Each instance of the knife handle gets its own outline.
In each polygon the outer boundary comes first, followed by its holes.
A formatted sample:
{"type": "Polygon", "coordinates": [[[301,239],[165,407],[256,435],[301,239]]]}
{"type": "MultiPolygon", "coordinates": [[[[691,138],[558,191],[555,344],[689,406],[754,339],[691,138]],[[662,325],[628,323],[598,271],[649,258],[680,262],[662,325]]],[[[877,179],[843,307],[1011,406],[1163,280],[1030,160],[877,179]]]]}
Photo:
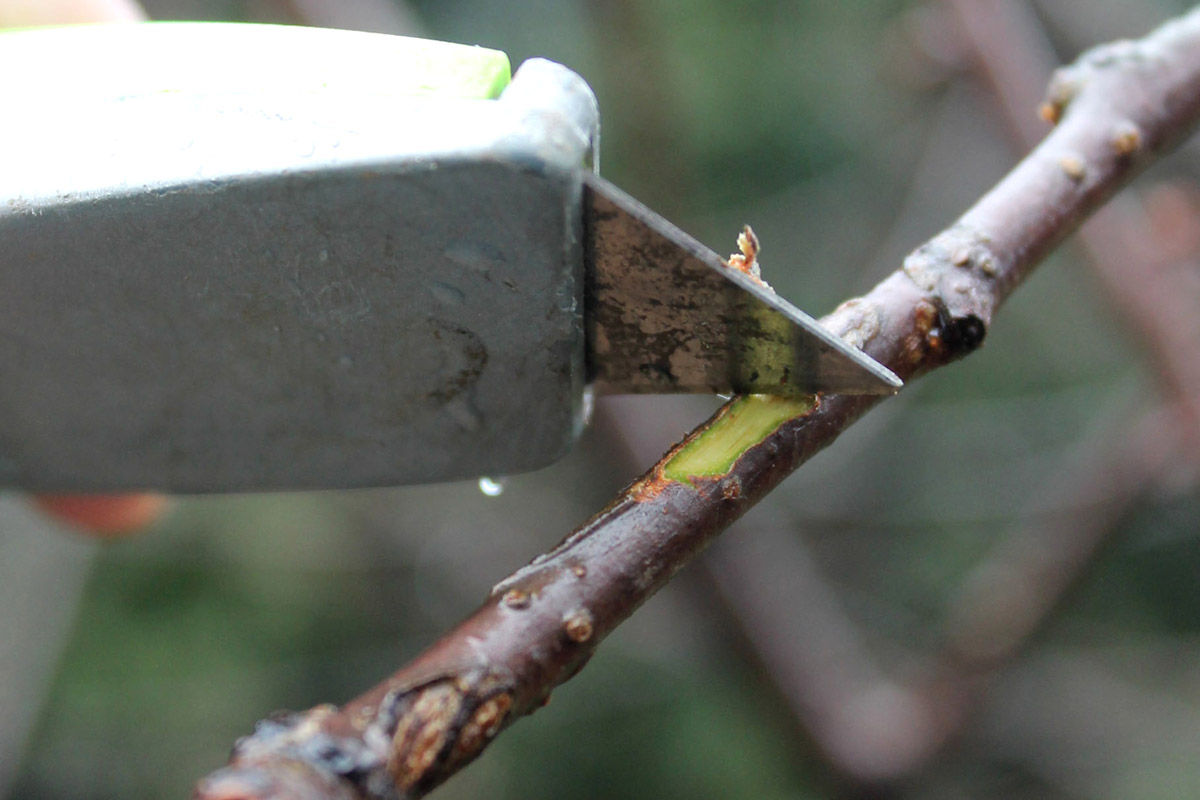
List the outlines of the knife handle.
{"type": "Polygon", "coordinates": [[[495,51],[350,32],[253,25],[154,23],[79,27],[0,34],[0,76],[19,76],[5,87],[8,125],[0,126],[0,446],[0,483],[52,491],[166,490],[193,492],[395,485],[516,472],[548,464],[566,452],[581,430],[584,380],[581,179],[599,130],[595,99],[582,79],[557,64],[531,60],[509,82],[507,58],[495,51]]]}

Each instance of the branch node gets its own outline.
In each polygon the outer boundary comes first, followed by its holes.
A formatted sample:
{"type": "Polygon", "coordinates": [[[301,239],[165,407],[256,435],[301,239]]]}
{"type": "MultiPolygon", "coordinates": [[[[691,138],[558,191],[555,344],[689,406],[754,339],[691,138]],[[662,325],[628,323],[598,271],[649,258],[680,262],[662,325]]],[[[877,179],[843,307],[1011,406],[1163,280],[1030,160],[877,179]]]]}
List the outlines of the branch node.
{"type": "Polygon", "coordinates": [[[1073,181],[1077,183],[1082,181],[1086,177],[1087,171],[1087,167],[1083,158],[1079,155],[1075,153],[1068,153],[1060,158],[1059,165],[1066,176],[1073,181]]]}
{"type": "Polygon", "coordinates": [[[384,771],[383,749],[374,748],[367,737],[338,736],[326,731],[326,724],[337,717],[337,709],[331,705],[321,705],[302,713],[279,712],[257,723],[253,733],[238,740],[233,751],[233,766],[215,773],[197,786],[195,797],[207,800],[227,800],[249,798],[303,800],[359,797],[361,793],[373,798],[396,798],[395,790],[384,771]]]}
{"type": "Polygon", "coordinates": [[[591,613],[585,608],[576,608],[569,611],[564,615],[563,626],[564,632],[569,640],[578,644],[585,643],[591,639],[594,631],[593,619],[591,613]]]}
{"type": "Polygon", "coordinates": [[[520,610],[530,607],[531,599],[529,593],[519,589],[514,589],[507,590],[502,599],[503,604],[510,608],[520,610]]]}
{"type": "Polygon", "coordinates": [[[732,502],[741,499],[743,488],[741,478],[736,475],[731,475],[721,480],[720,486],[722,498],[727,501],[732,502]]]}
{"type": "Polygon", "coordinates": [[[424,780],[453,744],[452,729],[462,710],[464,698],[462,692],[448,680],[428,686],[421,690],[401,716],[392,739],[386,770],[392,775],[398,789],[403,793],[407,793],[424,780]]]}
{"type": "Polygon", "coordinates": [[[1132,121],[1126,120],[1117,124],[1110,142],[1115,152],[1122,157],[1128,157],[1136,153],[1141,146],[1141,132],[1138,126],[1132,121]]]}
{"type": "Polygon", "coordinates": [[[927,330],[940,330],[937,350],[946,343],[947,319],[957,320],[952,327],[960,329],[953,340],[964,349],[953,357],[964,355],[980,344],[996,302],[991,285],[1003,270],[1003,264],[994,252],[991,239],[973,226],[959,222],[916,250],[905,259],[903,271],[929,298],[937,310],[941,321],[927,330]]]}
{"type": "Polygon", "coordinates": [[[987,327],[983,320],[973,314],[957,316],[943,303],[934,301],[937,308],[937,326],[930,331],[927,337],[927,341],[933,354],[940,356],[939,360],[945,362],[956,360],[971,353],[981,346],[986,336],[987,327]]]}
{"type": "Polygon", "coordinates": [[[1039,107],[1038,112],[1042,119],[1052,125],[1056,125],[1062,118],[1068,106],[1080,90],[1080,84],[1074,66],[1058,68],[1054,73],[1047,88],[1045,99],[1039,107]]]}

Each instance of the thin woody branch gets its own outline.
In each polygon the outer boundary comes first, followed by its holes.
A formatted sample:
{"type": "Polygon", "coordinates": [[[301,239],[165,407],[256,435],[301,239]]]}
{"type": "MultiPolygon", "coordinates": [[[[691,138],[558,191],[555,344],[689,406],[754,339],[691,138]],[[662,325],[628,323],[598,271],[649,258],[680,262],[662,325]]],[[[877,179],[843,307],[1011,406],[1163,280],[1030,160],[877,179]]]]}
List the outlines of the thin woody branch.
{"type": "MultiPolygon", "coordinates": [[[[715,577],[726,602],[781,695],[836,774],[855,785],[872,786],[908,777],[958,737],[995,673],[1017,657],[1058,608],[1118,528],[1127,508],[1151,489],[1171,466],[1194,457],[1194,411],[1200,391],[1188,391],[1189,375],[1196,375],[1195,294],[1179,280],[1180,244],[1191,242],[1194,234],[1176,234],[1174,243],[1154,234],[1135,202],[1111,203],[1082,227],[1077,240],[1102,277],[1116,314],[1144,339],[1174,401],[1131,422],[1125,411],[1120,432],[1105,424],[1058,466],[1043,495],[1024,509],[1019,522],[975,569],[950,602],[942,643],[926,675],[897,682],[875,673],[871,659],[855,648],[853,627],[825,597],[819,576],[806,573],[802,545],[793,537],[777,537],[769,553],[755,547],[725,548],[715,577]],[[780,575],[780,568],[796,571],[780,597],[757,597],[762,573],[780,575]]],[[[990,89],[1005,122],[1021,145],[1032,148],[1045,133],[1046,123],[1032,113],[1055,62],[1038,19],[1026,3],[995,3],[990,0],[948,0],[946,7],[958,23],[966,53],[990,89]]]]}
{"type": "MultiPolygon", "coordinates": [[[[795,399],[743,395],[730,401],[603,510],[551,551],[501,582],[477,612],[389,679],[341,707],[324,706],[267,720],[236,746],[231,765],[201,781],[194,796],[200,800],[418,797],[429,791],[477,756],[498,731],[544,704],[553,688],[578,673],[603,639],[719,533],[880,399],[832,395],[795,399]]],[[[1139,41],[1098,47],[1055,75],[1045,112],[1059,124],[1045,141],[952,226],[914,252],[899,269],[864,296],[846,302],[822,322],[908,380],[970,353],[981,344],[997,308],[1050,249],[1126,182],[1189,131],[1200,116],[1200,12],[1196,10],[1139,41]]]]}
{"type": "MultiPolygon", "coordinates": [[[[1170,252],[1134,203],[1107,207],[1080,231],[1078,240],[1113,309],[1140,340],[1157,371],[1162,386],[1184,413],[1181,430],[1195,443],[1200,423],[1200,363],[1194,356],[1194,346],[1200,337],[1194,306],[1196,297],[1180,279],[1179,254],[1170,252]]],[[[1032,9],[1020,4],[998,4],[975,0],[952,0],[947,4],[956,17],[967,49],[991,90],[1016,141],[1024,147],[1034,147],[1042,132],[1028,110],[1045,76],[1053,66],[1053,52],[1032,9]]],[[[1130,127],[1123,145],[1132,145],[1136,132],[1130,127]]]]}

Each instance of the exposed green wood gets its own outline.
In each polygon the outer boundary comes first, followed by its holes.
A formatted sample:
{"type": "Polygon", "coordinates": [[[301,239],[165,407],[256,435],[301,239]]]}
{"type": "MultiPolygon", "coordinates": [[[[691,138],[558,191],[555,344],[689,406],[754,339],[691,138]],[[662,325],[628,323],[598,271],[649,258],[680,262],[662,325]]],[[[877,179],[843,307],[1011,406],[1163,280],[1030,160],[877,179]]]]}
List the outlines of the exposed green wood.
{"type": "Polygon", "coordinates": [[[664,465],[663,474],[666,478],[679,482],[689,482],[696,477],[718,477],[726,474],[741,455],[764,439],[786,421],[811,411],[815,404],[815,396],[789,397],[765,395],[743,395],[733,401],[724,415],[715,421],[700,435],[686,444],[664,465]]]}

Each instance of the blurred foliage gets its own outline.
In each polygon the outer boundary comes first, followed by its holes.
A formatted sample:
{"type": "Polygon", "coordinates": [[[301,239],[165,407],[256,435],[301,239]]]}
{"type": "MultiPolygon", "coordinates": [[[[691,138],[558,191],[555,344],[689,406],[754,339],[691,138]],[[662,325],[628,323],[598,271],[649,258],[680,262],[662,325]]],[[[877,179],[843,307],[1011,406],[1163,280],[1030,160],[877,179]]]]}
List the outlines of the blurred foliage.
{"type": "MultiPolygon", "coordinates": [[[[23,800],[185,797],[192,781],[224,760],[231,742],[272,709],[346,700],[390,672],[482,600],[490,584],[560,538],[636,474],[601,427],[563,465],[510,480],[502,497],[486,499],[471,484],[353,493],[186,500],[152,535],[107,547],[98,557],[70,640],[10,796],[23,800]]],[[[566,62],[590,79],[604,109],[603,172],[719,250],[730,250],[742,222],[752,222],[763,242],[765,275],[783,294],[815,314],[875,281],[991,184],[1015,158],[985,100],[960,72],[922,56],[906,32],[919,18],[912,2],[589,0],[422,0],[413,4],[429,36],[499,47],[519,61],[537,54],[566,62]]],[[[909,665],[932,642],[952,589],[1057,472],[1081,439],[1120,422],[1154,395],[1152,375],[1069,248],[1050,262],[1004,311],[982,354],[911,387],[793,478],[730,536],[733,545],[770,514],[795,527],[886,667],[909,665]]],[[[1199,787],[1200,705],[1197,492],[1188,482],[1138,507],[1069,608],[997,685],[965,740],[906,789],[911,797],[1183,797],[1199,787]]],[[[688,572],[617,633],[578,679],[558,691],[549,707],[509,731],[480,761],[441,791],[443,797],[805,798],[829,796],[832,784],[705,585],[688,572]]],[[[1065,59],[1096,39],[1140,34],[1179,4],[1108,0],[1065,3],[1044,14],[1065,59]]],[[[147,2],[155,17],[295,21],[284,2],[147,2]]],[[[640,405],[666,446],[713,408],[708,399],[676,398],[640,405]]]]}

